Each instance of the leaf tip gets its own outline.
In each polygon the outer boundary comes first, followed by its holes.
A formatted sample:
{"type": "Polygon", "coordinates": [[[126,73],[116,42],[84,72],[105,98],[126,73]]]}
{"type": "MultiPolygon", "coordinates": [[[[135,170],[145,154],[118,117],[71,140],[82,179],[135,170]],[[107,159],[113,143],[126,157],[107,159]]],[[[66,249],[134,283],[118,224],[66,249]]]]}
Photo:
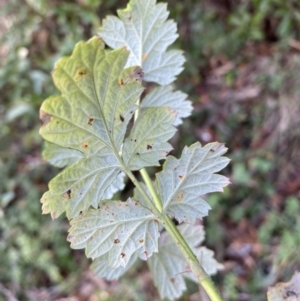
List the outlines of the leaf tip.
{"type": "Polygon", "coordinates": [[[67,239],[66,240],[71,243],[72,243],[72,241],[74,237],[72,234],[68,234],[67,239]]]}

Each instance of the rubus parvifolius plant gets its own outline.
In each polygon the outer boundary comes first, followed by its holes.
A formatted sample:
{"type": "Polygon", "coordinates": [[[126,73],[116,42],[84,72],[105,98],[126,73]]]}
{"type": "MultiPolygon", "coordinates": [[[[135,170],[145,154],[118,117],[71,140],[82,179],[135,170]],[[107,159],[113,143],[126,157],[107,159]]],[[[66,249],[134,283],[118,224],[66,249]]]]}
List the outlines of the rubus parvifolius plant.
{"type": "Polygon", "coordinates": [[[71,56],[62,58],[56,63],[52,77],[61,94],[47,98],[42,105],[40,112],[42,123],[40,133],[46,141],[44,156],[50,163],[65,169],[49,183],[49,189],[41,199],[43,213],[56,218],[64,212],[71,223],[68,239],[74,249],[85,248],[86,256],[93,259],[92,268],[98,276],[108,279],[118,279],[139,259],[146,260],[153,275],[153,280],[162,298],[174,299],[180,297],[186,287],[184,277],[200,283],[213,301],[222,300],[208,274],[214,274],[221,266],[213,257],[213,252],[200,245],[204,238],[204,232],[201,226],[195,224],[196,220],[207,216],[210,206],[200,197],[207,193],[219,191],[230,182],[227,178],[216,173],[226,166],[229,160],[222,156],[227,150],[222,144],[216,142],[201,146],[200,142],[184,148],[180,160],[168,155],[172,148],[168,141],[176,132],[175,126],[182,123],[182,118],[189,116],[192,108],[184,93],[173,90],[172,83],[183,68],[184,58],[180,50],[166,50],[178,36],[176,25],[168,16],[166,5],[152,0],[131,0],[126,9],[118,11],[119,18],[110,15],[104,20],[98,37],[77,44],[71,56]],[[128,178],[132,181],[135,187],[132,197],[125,201],[111,199],[114,193],[123,189],[128,178]],[[161,160],[165,160],[161,170],[152,180],[144,167],[159,166],[161,160]],[[141,99],[141,95],[147,82],[152,82],[150,92],[141,99]],[[107,51],[104,42],[114,50],[107,51]],[[141,178],[136,176],[132,171],[139,171],[141,178]],[[177,220],[180,226],[175,226],[173,219],[177,220]]]}

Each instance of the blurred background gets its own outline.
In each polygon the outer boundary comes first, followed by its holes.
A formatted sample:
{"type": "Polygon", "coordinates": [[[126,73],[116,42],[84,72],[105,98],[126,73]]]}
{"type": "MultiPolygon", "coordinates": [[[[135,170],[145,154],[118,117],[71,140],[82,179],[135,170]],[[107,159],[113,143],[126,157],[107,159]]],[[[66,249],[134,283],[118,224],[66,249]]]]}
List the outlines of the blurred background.
{"type": "MultiPolygon", "coordinates": [[[[192,117],[185,121],[172,141],[174,148],[173,155],[179,156],[184,145],[189,145],[198,140],[204,144],[213,141],[224,142],[229,149],[230,165],[224,172],[233,182],[223,193],[216,193],[206,198],[213,209],[204,221],[206,232],[206,245],[215,251],[216,257],[226,268],[213,278],[227,301],[266,300],[267,287],[281,281],[288,281],[296,270],[300,270],[300,91],[300,0],[167,0],[170,16],[177,22],[180,36],[175,46],[184,49],[186,58],[185,69],[176,82],[177,88],[189,94],[195,109],[192,117]]],[[[47,190],[47,182],[60,171],[46,163],[41,157],[43,142],[38,133],[40,125],[38,113],[42,101],[56,91],[50,73],[56,60],[64,55],[69,55],[77,42],[94,36],[106,14],[115,14],[116,9],[125,7],[127,1],[107,0],[80,0],[74,1],[44,0],[0,0],[0,232],[0,301],[33,300],[103,301],[116,300],[159,300],[149,273],[143,264],[133,269],[122,280],[110,282],[95,278],[89,270],[89,262],[82,251],[73,251],[66,240],[68,224],[64,218],[52,221],[50,216],[41,216],[40,196],[47,190]]],[[[200,300],[197,284],[188,283],[189,289],[180,300],[200,300]]]]}

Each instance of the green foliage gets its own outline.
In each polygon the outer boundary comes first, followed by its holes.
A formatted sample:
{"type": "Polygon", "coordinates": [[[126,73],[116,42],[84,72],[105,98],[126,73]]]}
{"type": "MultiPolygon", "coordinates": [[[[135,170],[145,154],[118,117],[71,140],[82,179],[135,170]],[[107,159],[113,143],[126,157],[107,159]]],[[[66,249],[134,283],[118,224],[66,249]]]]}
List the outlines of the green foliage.
{"type": "Polygon", "coordinates": [[[300,210],[299,199],[295,197],[290,197],[286,199],[284,211],[282,213],[277,210],[273,210],[268,216],[267,220],[261,228],[259,232],[259,236],[261,241],[264,245],[268,245],[271,238],[271,244],[278,244],[278,247],[276,248],[274,264],[276,269],[283,265],[287,265],[290,269],[294,263],[298,262],[300,258],[297,250],[300,243],[300,239],[298,235],[294,235],[299,232],[300,226],[300,221],[299,214],[300,210]]]}
{"type": "MultiPolygon", "coordinates": [[[[295,1],[223,1],[167,0],[171,17],[178,21],[180,38],[175,41],[176,47],[183,49],[186,61],[183,72],[178,78],[176,86],[188,93],[196,109],[190,119],[181,120],[190,115],[191,107],[186,100],[187,95],[174,89],[174,85],[169,85],[169,95],[164,87],[151,87],[139,107],[159,107],[159,99],[177,113],[174,125],[182,124],[178,129],[179,133],[171,141],[174,148],[172,155],[179,158],[181,149],[197,140],[209,141],[204,136],[208,129],[213,139],[225,142],[230,151],[231,163],[225,174],[233,174],[231,186],[225,189],[224,194],[212,194],[205,200],[213,209],[205,220],[206,244],[217,251],[218,259],[225,262],[226,271],[218,275],[215,280],[226,299],[236,300],[248,294],[254,300],[265,300],[266,287],[276,279],[287,281],[297,266],[298,258],[292,250],[297,250],[299,231],[295,217],[298,211],[294,208],[289,214],[291,224],[286,220],[281,223],[281,217],[287,214],[285,210],[286,196],[295,194],[296,184],[294,177],[284,180],[289,171],[296,176],[299,126],[294,123],[290,130],[278,133],[269,121],[275,117],[276,125],[288,107],[290,114],[285,120],[298,120],[299,56],[295,46],[292,51],[287,41],[299,40],[299,22],[296,17],[299,10],[295,1]],[[224,101],[218,92],[216,82],[209,83],[214,70],[225,63],[227,59],[234,64],[233,68],[221,77],[226,83],[221,90],[225,93],[230,86],[234,89],[244,88],[245,84],[237,75],[249,64],[254,66],[248,76],[256,80],[264,92],[257,99],[234,102],[231,98],[224,101]],[[259,241],[264,250],[259,254],[250,254],[256,265],[244,267],[243,258],[231,258],[226,251],[236,239],[229,227],[236,229],[245,222],[259,230],[259,241]],[[268,49],[261,64],[261,45],[268,49]],[[279,28],[291,23],[279,35],[279,28]],[[187,106],[173,106],[183,100],[187,106]],[[262,134],[264,140],[259,144],[255,143],[262,134]],[[257,64],[261,65],[263,70],[257,70],[257,64]]],[[[39,154],[44,149],[43,157],[52,164],[59,167],[71,165],[85,156],[82,152],[46,144],[43,149],[41,138],[37,134],[39,123],[37,116],[41,100],[56,92],[50,75],[54,62],[61,56],[70,55],[77,40],[86,40],[97,32],[101,19],[108,14],[114,14],[117,5],[125,7],[125,1],[108,0],[48,1],[34,1],[4,0],[0,10],[0,77],[1,96],[0,107],[0,139],[1,175],[0,188],[1,210],[0,243],[1,247],[0,282],[21,300],[34,299],[26,295],[28,290],[64,292],[63,297],[76,294],[72,289],[74,285],[80,290],[77,280],[69,281],[81,274],[80,265],[84,271],[87,262],[80,252],[72,252],[65,240],[67,223],[60,219],[50,223],[47,217],[40,217],[40,204],[36,201],[46,189],[46,185],[58,170],[45,165],[39,154]],[[63,285],[57,286],[59,277],[63,277],[63,285]]],[[[130,276],[99,290],[95,295],[99,300],[157,300],[143,264],[128,272],[130,276]]],[[[98,276],[109,279],[118,278],[97,258],[92,265],[98,264],[98,276]]],[[[121,173],[115,187],[123,188],[127,180],[121,173]]],[[[121,198],[127,199],[131,194],[129,182],[121,198]]],[[[107,194],[112,195],[117,189],[113,187],[107,194]]],[[[121,267],[118,275],[127,271],[121,267]]],[[[151,173],[160,170],[153,166],[151,173]]],[[[248,236],[243,233],[238,234],[243,238],[248,236]]],[[[188,293],[194,292],[188,285],[188,293]]],[[[137,260],[132,256],[132,264],[137,260]]]]}
{"type": "MultiPolygon", "coordinates": [[[[158,252],[153,254],[148,261],[149,268],[153,275],[153,280],[159,291],[162,298],[175,299],[181,296],[186,289],[184,278],[188,278],[196,282],[195,276],[189,271],[185,270],[188,264],[178,248],[176,244],[166,232],[161,234],[158,252]]],[[[204,247],[198,247],[204,241],[204,231],[202,226],[195,226],[185,223],[178,226],[178,229],[181,233],[196,255],[199,261],[207,273],[211,275],[216,273],[218,269],[223,268],[213,257],[213,252],[204,247]]]]}
{"type": "Polygon", "coordinates": [[[274,40],[288,39],[290,38],[299,39],[299,33],[297,28],[299,28],[300,22],[299,3],[295,0],[280,1],[276,0],[259,1],[255,0],[251,0],[239,5],[230,17],[230,22],[235,29],[233,34],[239,39],[244,40],[262,40],[266,38],[270,38],[274,40]],[[266,32],[263,31],[265,27],[269,27],[266,32]]]}
{"type": "MultiPolygon", "coordinates": [[[[157,174],[157,183],[146,181],[147,187],[138,183],[132,172],[148,166],[160,166],[160,160],[165,159],[172,148],[168,141],[175,133],[174,123],[180,124],[181,120],[176,118],[176,111],[164,105],[175,99],[169,86],[162,87],[150,95],[143,110],[139,112],[140,97],[143,90],[141,83],[143,79],[165,85],[169,84],[182,69],[183,57],[181,52],[176,50],[166,51],[167,47],[176,39],[176,24],[172,21],[165,21],[168,15],[165,4],[158,4],[153,0],[147,0],[142,5],[140,1],[131,0],[125,10],[119,10],[120,20],[114,17],[107,17],[100,32],[101,37],[111,46],[118,49],[106,52],[102,40],[96,37],[76,45],[71,56],[60,59],[56,64],[52,74],[54,82],[62,94],[50,97],[41,105],[40,116],[42,123],[40,134],[49,142],[45,153],[51,161],[62,166],[69,164],[62,172],[49,183],[49,190],[42,197],[43,213],[51,213],[53,219],[65,211],[71,225],[68,238],[74,249],[85,248],[87,257],[98,260],[92,265],[98,275],[103,275],[110,279],[120,276],[125,272],[120,266],[127,270],[135,260],[137,254],[143,261],[152,258],[150,265],[154,275],[154,281],[162,297],[166,297],[171,300],[180,296],[185,288],[183,278],[177,274],[183,272],[189,259],[183,257],[178,249],[173,260],[169,263],[167,254],[171,251],[165,249],[169,244],[170,238],[163,234],[158,248],[159,227],[166,226],[167,215],[173,216],[180,222],[195,223],[196,219],[207,215],[209,207],[200,196],[209,192],[220,191],[229,183],[227,178],[214,174],[226,166],[230,160],[221,156],[228,150],[220,143],[212,143],[202,147],[200,143],[185,148],[180,160],[168,156],[161,172],[157,174]],[[118,201],[107,201],[114,195],[106,192],[123,189],[123,183],[118,180],[118,175],[126,173],[136,187],[135,199],[129,198],[126,202],[118,201]],[[71,155],[74,159],[74,150],[83,154],[75,163],[66,158],[65,150],[59,155],[62,148],[71,149],[71,155]],[[160,279],[161,272],[155,267],[159,261],[168,271],[164,281],[160,279]],[[125,139],[126,129],[134,113],[135,121],[125,139]],[[175,270],[168,270],[177,257],[182,257],[175,270]],[[166,99],[154,97],[156,93],[161,97],[166,95],[166,99]],[[163,282],[168,284],[167,290],[163,282]]],[[[194,250],[197,257],[202,262],[207,273],[214,274],[221,266],[212,258],[213,252],[203,248],[194,250]]],[[[178,92],[180,103],[170,106],[179,108],[181,118],[190,114],[190,104],[183,93],[178,92]]],[[[191,234],[199,235],[192,225],[188,226],[183,224],[181,229],[184,236],[191,234]]],[[[193,248],[202,241],[203,233],[201,239],[190,243],[193,248]]],[[[173,252],[177,245],[175,240],[169,247],[173,252]]],[[[197,282],[197,277],[186,275],[191,279],[197,282]]]]}

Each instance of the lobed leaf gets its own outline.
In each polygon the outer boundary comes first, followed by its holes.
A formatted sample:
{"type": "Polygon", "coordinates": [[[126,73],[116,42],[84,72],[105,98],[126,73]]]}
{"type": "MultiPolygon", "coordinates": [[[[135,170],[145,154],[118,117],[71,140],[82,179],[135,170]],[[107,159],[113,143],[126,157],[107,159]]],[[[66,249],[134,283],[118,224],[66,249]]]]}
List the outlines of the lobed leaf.
{"type": "Polygon", "coordinates": [[[194,223],[197,218],[201,218],[207,215],[210,207],[200,196],[211,192],[222,191],[223,187],[229,184],[229,180],[225,177],[214,173],[219,171],[228,164],[229,159],[221,156],[228,150],[222,144],[215,142],[202,147],[200,143],[196,143],[189,147],[185,147],[180,159],[169,156],[163,166],[163,170],[156,174],[158,190],[162,200],[164,212],[174,217],[180,222],[187,222],[194,223]]]}
{"type": "Polygon", "coordinates": [[[124,83],[124,78],[130,78],[130,71],[133,75],[135,68],[123,70],[129,54],[127,50],[123,48],[105,54],[103,41],[98,38],[93,38],[87,42],[80,42],[75,47],[72,56],[60,59],[56,64],[53,73],[53,80],[62,94],[48,98],[42,105],[40,115],[43,123],[40,132],[44,139],[61,146],[78,150],[88,155],[110,153],[113,148],[119,150],[123,141],[127,125],[137,107],[135,103],[143,90],[140,84],[134,78],[124,83]],[[76,135],[72,134],[76,131],[76,135]]]}
{"type": "Polygon", "coordinates": [[[49,191],[44,194],[41,200],[43,204],[43,213],[50,213],[54,219],[66,210],[67,218],[73,218],[91,206],[97,208],[100,201],[112,197],[113,193],[123,188],[124,184],[121,175],[117,177],[122,169],[114,154],[120,151],[128,123],[137,107],[135,103],[144,89],[140,84],[143,73],[140,67],[135,67],[124,69],[129,53],[126,49],[122,48],[105,54],[104,45],[101,39],[95,37],[87,42],[80,42],[75,47],[72,56],[60,59],[56,64],[53,73],[53,79],[61,94],[47,99],[42,105],[40,115],[43,124],[39,133],[49,142],[45,155],[54,163],[61,166],[71,163],[81,157],[77,163],[69,167],[49,183],[49,191]],[[66,158],[66,152],[63,148],[70,150],[70,155],[73,159],[66,158]]]}
{"type": "Polygon", "coordinates": [[[136,252],[140,258],[145,260],[158,250],[158,240],[159,234],[158,227],[158,223],[155,217],[150,210],[143,207],[136,201],[130,199],[126,202],[116,201],[112,201],[102,204],[98,210],[91,209],[84,214],[77,217],[71,221],[71,227],[69,233],[68,239],[71,243],[71,247],[75,249],[86,248],[86,256],[94,259],[107,253],[107,265],[114,269],[120,266],[126,267],[132,255],[136,252]]]}
{"type": "Polygon", "coordinates": [[[42,197],[41,201],[43,204],[42,208],[43,214],[51,213],[52,218],[56,218],[65,211],[68,218],[75,218],[81,211],[85,211],[91,206],[97,208],[100,201],[105,199],[109,193],[117,187],[120,189],[123,185],[123,184],[118,177],[122,169],[119,162],[113,154],[109,154],[101,157],[95,155],[88,158],[82,159],[73,165],[69,166],[53,179],[49,182],[49,190],[42,197]],[[115,188],[110,187],[115,185],[115,188]]]}
{"type": "Polygon", "coordinates": [[[172,86],[168,86],[163,86],[157,87],[153,89],[146,95],[141,104],[142,111],[149,108],[154,107],[169,106],[171,109],[176,111],[177,115],[173,125],[177,126],[182,123],[182,118],[189,117],[193,109],[190,101],[186,100],[187,96],[185,93],[178,91],[172,91],[172,86]]]}
{"type": "Polygon", "coordinates": [[[104,20],[101,28],[99,34],[108,45],[114,49],[123,46],[130,50],[130,55],[126,66],[132,66],[136,65],[141,66],[145,74],[144,81],[152,81],[162,85],[168,84],[174,81],[176,76],[183,70],[182,66],[185,61],[181,51],[177,50],[166,50],[178,37],[176,23],[172,20],[167,20],[169,14],[165,3],[160,3],[156,4],[156,0],[131,0],[126,9],[118,10],[118,18],[114,16],[108,16],[104,20]]]}
{"type": "MultiPolygon", "coordinates": [[[[189,266],[176,244],[172,239],[167,232],[164,232],[159,239],[159,248],[158,253],[154,253],[152,257],[148,261],[149,267],[153,275],[153,279],[162,299],[165,298],[172,300],[179,298],[186,289],[184,278],[185,277],[195,280],[193,275],[189,268],[189,266]]],[[[211,274],[222,267],[217,261],[211,259],[211,255],[213,252],[205,248],[206,249],[196,247],[204,240],[204,234],[203,227],[199,225],[181,224],[178,229],[201,263],[207,273],[211,274]]]]}
{"type": "Polygon", "coordinates": [[[176,130],[172,125],[176,116],[176,113],[168,107],[160,107],[158,108],[150,108],[142,113],[134,124],[129,136],[125,141],[122,152],[124,161],[131,170],[138,170],[148,166],[159,166],[159,160],[164,159],[172,149],[172,146],[167,142],[174,134],[176,130]]]}

